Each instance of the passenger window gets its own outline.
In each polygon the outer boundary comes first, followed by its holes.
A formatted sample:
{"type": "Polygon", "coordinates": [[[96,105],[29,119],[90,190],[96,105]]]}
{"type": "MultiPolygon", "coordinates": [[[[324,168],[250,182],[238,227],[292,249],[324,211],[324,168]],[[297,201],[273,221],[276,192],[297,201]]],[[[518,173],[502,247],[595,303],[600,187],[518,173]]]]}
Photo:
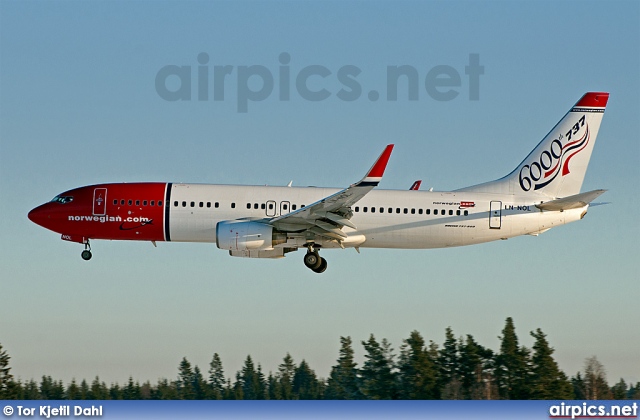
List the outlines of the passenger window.
{"type": "Polygon", "coordinates": [[[372,207],[371,210],[372,213],[375,213],[375,207],[372,207]]]}
{"type": "Polygon", "coordinates": [[[128,200],[128,205],[131,206],[133,204],[133,200],[128,200]]]}
{"type": "Polygon", "coordinates": [[[274,208],[274,207],[273,203],[269,203],[268,208],[270,209],[268,210],[273,210],[274,208]]]}
{"type": "Polygon", "coordinates": [[[207,202],[206,205],[207,208],[210,208],[211,206],[211,202],[207,202]]]}
{"type": "Polygon", "coordinates": [[[155,206],[155,201],[153,200],[150,201],[150,206],[155,206]]]}
{"type": "Polygon", "coordinates": [[[404,208],[404,214],[408,214],[408,209],[406,208],[404,208]]]}
{"type": "Polygon", "coordinates": [[[259,204],[258,203],[254,203],[254,209],[258,209],[259,208],[259,204]]]}
{"type": "Polygon", "coordinates": [[[355,212],[359,212],[359,208],[357,205],[355,208],[355,212]]]}
{"type": "Polygon", "coordinates": [[[234,209],[235,209],[235,203],[231,203],[231,208],[234,209]]]}
{"type": "Polygon", "coordinates": [[[125,200],[121,199],[123,200],[120,200],[120,205],[124,206],[125,204],[125,200]]]}
{"type": "Polygon", "coordinates": [[[174,201],[174,207],[178,207],[179,204],[178,201],[174,201]]]}
{"type": "Polygon", "coordinates": [[[190,207],[193,207],[191,208],[195,207],[195,202],[191,201],[193,202],[190,202],[190,207]]]}
{"type": "Polygon", "coordinates": [[[147,200],[143,200],[143,206],[147,206],[148,203],[147,200]]]}
{"type": "Polygon", "coordinates": [[[457,210],[456,213],[456,215],[460,216],[461,215],[461,211],[459,210],[457,210]]]}
{"type": "Polygon", "coordinates": [[[430,209],[426,209],[426,215],[429,215],[430,213],[430,209]]]}
{"type": "Polygon", "coordinates": [[[199,207],[202,208],[204,207],[204,202],[199,202],[199,207]]]}
{"type": "Polygon", "coordinates": [[[186,201],[183,201],[182,203],[182,207],[186,207],[187,205],[186,201]]]}
{"type": "Polygon", "coordinates": [[[401,211],[400,208],[396,208],[396,212],[398,215],[401,211]]]}
{"type": "Polygon", "coordinates": [[[266,204],[264,203],[261,204],[261,209],[264,210],[266,209],[266,204]]]}
{"type": "Polygon", "coordinates": [[[246,209],[251,209],[251,204],[249,203],[247,203],[246,207],[248,208],[246,209]]]}
{"type": "Polygon", "coordinates": [[[453,215],[453,210],[449,210],[449,215],[453,215]]]}
{"type": "Polygon", "coordinates": [[[140,200],[136,200],[136,204],[134,205],[139,206],[140,206],[140,200]]]}
{"type": "Polygon", "coordinates": [[[411,210],[411,214],[415,214],[415,208],[412,208],[411,210]]]}
{"type": "Polygon", "coordinates": [[[418,212],[421,216],[423,213],[423,209],[419,209],[418,212]]]}
{"type": "Polygon", "coordinates": [[[436,209],[434,209],[434,215],[438,215],[438,210],[436,209]]]}
{"type": "MultiPolygon", "coordinates": [[[[163,203],[163,201],[159,200],[158,201],[158,206],[161,207],[162,207],[163,203]]],[[[169,202],[167,199],[167,206],[169,206],[169,202]]]]}
{"type": "Polygon", "coordinates": [[[468,211],[466,209],[464,212],[464,216],[467,216],[468,215],[468,211]]]}
{"type": "Polygon", "coordinates": [[[365,207],[367,206],[363,207],[363,212],[365,212],[366,214],[367,210],[367,207],[365,207]]]}
{"type": "Polygon", "coordinates": [[[296,211],[295,210],[297,209],[297,205],[295,204],[292,205],[292,210],[296,211]]]}
{"type": "Polygon", "coordinates": [[[215,202],[214,206],[215,208],[219,208],[219,202],[215,202]]]}
{"type": "Polygon", "coordinates": [[[388,213],[391,213],[389,214],[393,213],[393,209],[392,208],[388,208],[388,213]]]}
{"type": "Polygon", "coordinates": [[[288,205],[286,204],[284,204],[283,207],[284,210],[287,210],[288,209],[288,205]]]}
{"type": "Polygon", "coordinates": [[[384,213],[384,208],[382,207],[380,207],[379,211],[381,212],[379,213],[384,213]]]}
{"type": "Polygon", "coordinates": [[[115,200],[113,200],[113,204],[116,205],[117,205],[118,201],[117,199],[115,200]]]}

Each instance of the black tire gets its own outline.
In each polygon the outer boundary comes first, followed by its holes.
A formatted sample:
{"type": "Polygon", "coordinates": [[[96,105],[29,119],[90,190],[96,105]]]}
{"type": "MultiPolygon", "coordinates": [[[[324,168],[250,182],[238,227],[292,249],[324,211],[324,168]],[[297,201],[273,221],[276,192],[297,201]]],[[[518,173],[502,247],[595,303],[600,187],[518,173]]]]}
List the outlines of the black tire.
{"type": "Polygon", "coordinates": [[[327,268],[327,264],[328,266],[326,259],[322,258],[320,258],[321,262],[318,268],[313,269],[314,272],[317,273],[323,273],[327,268]]]}
{"type": "Polygon", "coordinates": [[[317,252],[309,252],[305,255],[304,259],[304,263],[309,269],[313,270],[317,269],[322,263],[322,259],[317,252]]]}
{"type": "Polygon", "coordinates": [[[92,254],[91,251],[87,250],[83,250],[81,254],[82,259],[86,261],[90,260],[92,258],[92,254]]]}

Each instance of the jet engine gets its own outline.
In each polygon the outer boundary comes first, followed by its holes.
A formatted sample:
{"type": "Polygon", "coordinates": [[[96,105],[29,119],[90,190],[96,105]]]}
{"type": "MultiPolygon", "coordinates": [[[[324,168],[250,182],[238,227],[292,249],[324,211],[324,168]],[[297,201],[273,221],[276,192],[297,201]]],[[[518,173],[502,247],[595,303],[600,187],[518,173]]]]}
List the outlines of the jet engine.
{"type": "Polygon", "coordinates": [[[261,222],[242,220],[227,221],[219,222],[216,227],[216,243],[218,248],[231,251],[262,250],[271,250],[275,245],[287,242],[286,234],[276,230],[270,225],[261,222]]]}

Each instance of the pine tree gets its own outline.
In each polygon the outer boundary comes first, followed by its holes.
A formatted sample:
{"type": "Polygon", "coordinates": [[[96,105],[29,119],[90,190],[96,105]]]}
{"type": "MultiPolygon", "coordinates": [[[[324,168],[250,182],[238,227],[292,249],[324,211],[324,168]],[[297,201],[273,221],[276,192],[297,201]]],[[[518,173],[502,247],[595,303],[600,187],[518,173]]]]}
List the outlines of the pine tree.
{"type": "Polygon", "coordinates": [[[279,399],[288,400],[293,399],[293,378],[296,366],[292,357],[287,353],[283,360],[283,363],[280,364],[278,368],[278,389],[279,399]]]}
{"type": "Polygon", "coordinates": [[[67,399],[72,400],[76,400],[80,399],[80,392],[75,379],[74,377],[71,382],[68,386],[66,391],[66,395],[67,399]]]}
{"type": "Polygon", "coordinates": [[[265,399],[266,392],[265,378],[260,366],[256,369],[254,364],[250,355],[245,359],[245,363],[241,371],[237,377],[237,383],[239,382],[242,393],[242,399],[247,400],[260,400],[265,399]]]}
{"type": "Polygon", "coordinates": [[[528,357],[529,353],[527,349],[519,347],[518,340],[512,318],[507,318],[505,327],[502,332],[500,353],[496,357],[496,362],[495,375],[499,393],[501,398],[506,399],[529,399],[528,378],[528,357]]]}
{"type": "Polygon", "coordinates": [[[484,347],[477,343],[471,335],[467,335],[466,340],[459,343],[459,351],[460,355],[459,364],[459,370],[461,378],[464,398],[469,399],[492,399],[497,398],[497,390],[494,382],[493,373],[493,351],[484,347]]]}
{"type": "Polygon", "coordinates": [[[195,366],[193,372],[192,383],[192,387],[194,391],[194,399],[198,400],[202,400],[207,398],[209,388],[198,366],[195,366]]]}
{"type": "MultiPolygon", "coordinates": [[[[101,383],[98,376],[96,376],[90,387],[89,392],[88,399],[95,400],[104,400],[109,398],[108,390],[104,382],[101,383]]],[[[55,397],[51,399],[56,399],[55,397]]]]}
{"type": "Polygon", "coordinates": [[[613,399],[620,400],[627,399],[628,397],[627,395],[629,391],[627,387],[627,385],[623,378],[621,378],[619,382],[614,385],[611,389],[612,397],[613,399]]]}
{"type": "Polygon", "coordinates": [[[294,399],[303,400],[315,400],[320,398],[321,394],[321,389],[314,371],[309,366],[305,360],[302,360],[299,366],[295,368],[293,375],[292,387],[292,391],[294,399]]]}
{"type": "Polygon", "coordinates": [[[123,389],[122,394],[123,392],[123,400],[138,400],[141,398],[140,387],[139,382],[134,382],[132,377],[130,376],[127,384],[123,389]]]}
{"type": "Polygon", "coordinates": [[[179,375],[177,383],[177,388],[180,399],[187,400],[191,400],[195,398],[195,392],[193,388],[193,371],[191,365],[184,356],[179,366],[179,375]]]}
{"type": "Polygon", "coordinates": [[[361,391],[365,398],[370,399],[393,399],[397,397],[393,358],[392,351],[387,340],[383,338],[382,345],[377,342],[372,333],[368,341],[361,341],[366,350],[364,366],[360,371],[360,375],[361,391]]]}
{"type": "Polygon", "coordinates": [[[40,385],[40,393],[43,399],[50,400],[61,400],[65,398],[65,388],[62,381],[55,381],[49,376],[43,376],[40,385]]]}
{"type": "Polygon", "coordinates": [[[212,399],[220,400],[223,399],[224,394],[224,390],[226,382],[225,380],[223,368],[221,360],[218,354],[214,353],[212,360],[210,364],[209,375],[209,385],[212,392],[212,399]]]}
{"type": "Polygon", "coordinates": [[[358,387],[357,365],[354,359],[354,352],[352,346],[352,341],[350,337],[340,337],[341,347],[339,354],[338,364],[333,366],[327,383],[326,396],[327,399],[345,400],[354,400],[361,399],[362,395],[358,387]]]}
{"type": "Polygon", "coordinates": [[[24,384],[23,389],[23,399],[30,400],[38,400],[42,399],[39,389],[38,384],[32,379],[24,384]]]}
{"type": "MultiPolygon", "coordinates": [[[[400,355],[398,366],[399,370],[399,397],[402,399],[435,399],[437,395],[436,383],[437,375],[433,360],[425,346],[425,342],[419,332],[413,331],[408,339],[403,340],[403,345],[401,346],[400,355]]],[[[438,351],[431,347],[431,353],[438,351]]]]}
{"type": "Polygon", "coordinates": [[[577,372],[576,376],[571,378],[570,382],[571,382],[575,399],[582,400],[586,399],[585,387],[585,383],[582,377],[580,372],[577,372]]]}
{"type": "Polygon", "coordinates": [[[441,350],[439,350],[437,358],[438,372],[438,389],[440,390],[442,399],[450,399],[457,400],[463,398],[462,391],[462,385],[459,372],[460,364],[460,359],[458,347],[458,343],[454,336],[452,329],[447,327],[445,333],[445,341],[441,350]]]}
{"type": "Polygon", "coordinates": [[[10,395],[11,385],[13,381],[13,377],[10,371],[9,363],[10,357],[6,352],[2,350],[2,346],[0,343],[0,399],[9,399],[14,396],[10,395]]]}
{"type": "Polygon", "coordinates": [[[545,334],[538,328],[535,332],[531,332],[531,336],[535,338],[535,342],[533,346],[532,367],[532,380],[530,397],[534,399],[569,399],[573,398],[572,386],[567,377],[559,368],[556,362],[552,357],[554,349],[550,347],[545,334]]]}

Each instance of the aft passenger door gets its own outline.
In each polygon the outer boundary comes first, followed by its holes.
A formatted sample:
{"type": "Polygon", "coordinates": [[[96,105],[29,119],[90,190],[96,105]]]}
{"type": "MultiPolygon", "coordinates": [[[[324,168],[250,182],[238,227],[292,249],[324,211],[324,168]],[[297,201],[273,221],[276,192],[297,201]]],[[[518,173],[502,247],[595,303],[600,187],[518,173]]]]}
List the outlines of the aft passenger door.
{"type": "Polygon", "coordinates": [[[490,201],[490,210],[489,229],[501,229],[501,215],[502,201],[490,201]]]}

